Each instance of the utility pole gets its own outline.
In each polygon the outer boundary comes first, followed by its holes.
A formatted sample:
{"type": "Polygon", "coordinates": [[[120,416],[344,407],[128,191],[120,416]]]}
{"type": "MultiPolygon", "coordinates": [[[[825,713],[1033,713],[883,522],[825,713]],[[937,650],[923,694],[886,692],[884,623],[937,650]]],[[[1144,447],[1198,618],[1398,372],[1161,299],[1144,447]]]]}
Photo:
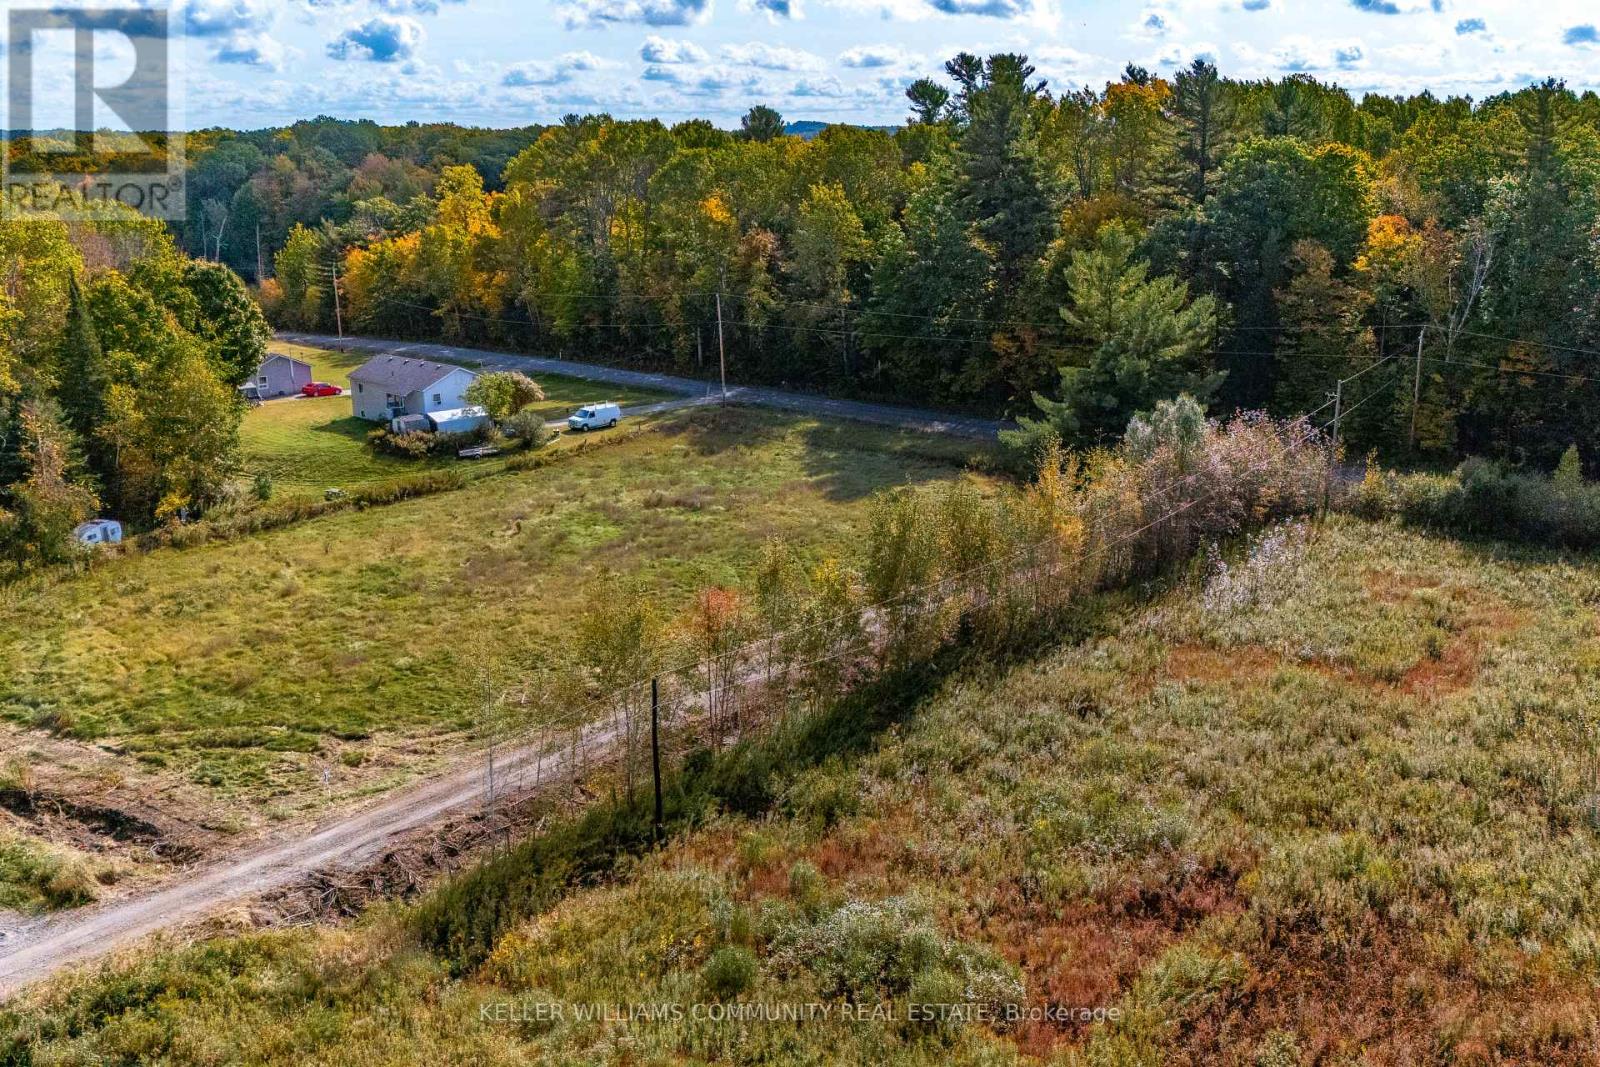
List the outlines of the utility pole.
{"type": "Polygon", "coordinates": [[[1421,384],[1424,343],[1427,326],[1423,325],[1419,331],[1414,378],[1414,386],[1413,405],[1410,422],[1409,446],[1414,450],[1416,446],[1421,384]]]}
{"type": "Polygon", "coordinates": [[[1334,399],[1334,415],[1332,423],[1332,448],[1325,474],[1322,513],[1325,519],[1331,505],[1332,480],[1339,460],[1342,407],[1342,393],[1344,380],[1340,379],[1336,384],[1334,399]]]}
{"type": "Polygon", "coordinates": [[[332,271],[333,291],[336,314],[336,324],[339,338],[343,340],[342,311],[339,290],[339,283],[337,269],[337,252],[334,259],[332,271]]]}
{"type": "Polygon", "coordinates": [[[727,397],[725,349],[724,345],[721,294],[720,287],[716,297],[717,330],[719,354],[719,362],[722,400],[725,404],[727,397]]]}
{"type": "Polygon", "coordinates": [[[654,839],[658,843],[662,840],[664,819],[659,740],[659,695],[658,678],[653,676],[651,692],[651,732],[652,764],[654,784],[654,839]]]}

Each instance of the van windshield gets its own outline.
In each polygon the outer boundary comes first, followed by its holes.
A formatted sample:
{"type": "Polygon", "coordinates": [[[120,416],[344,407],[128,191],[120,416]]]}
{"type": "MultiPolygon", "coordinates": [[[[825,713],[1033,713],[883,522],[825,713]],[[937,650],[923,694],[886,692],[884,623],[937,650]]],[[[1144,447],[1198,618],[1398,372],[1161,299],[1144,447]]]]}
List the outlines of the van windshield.
{"type": "Polygon", "coordinates": [[[576,413],[576,417],[581,418],[587,418],[591,417],[592,413],[589,409],[585,408],[580,410],[576,413]]]}

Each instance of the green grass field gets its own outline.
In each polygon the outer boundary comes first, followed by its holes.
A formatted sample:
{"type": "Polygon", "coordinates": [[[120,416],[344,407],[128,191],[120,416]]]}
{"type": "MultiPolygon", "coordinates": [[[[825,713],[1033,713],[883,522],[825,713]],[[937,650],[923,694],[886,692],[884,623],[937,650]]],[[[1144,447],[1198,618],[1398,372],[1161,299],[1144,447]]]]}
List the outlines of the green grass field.
{"type": "Polygon", "coordinates": [[[460,977],[413,938],[406,908],[383,909],[355,928],[263,934],[162,951],[37,992],[1,1029],[14,1062],[341,1063],[608,1061],[857,1064],[1590,1064],[1600,1036],[1600,848],[1593,711],[1600,658],[1594,615],[1600,580],[1594,560],[1430,538],[1390,526],[1338,519],[1315,534],[1262,540],[1224,573],[1196,574],[1145,602],[1127,601],[1087,639],[1014,669],[958,678],[876,737],[867,753],[835,755],[803,771],[777,767],[773,806],[753,816],[712,815],[597,884],[572,890],[501,938],[487,962],[460,977]],[[733,1002],[758,1005],[851,1004],[880,1010],[804,1021],[717,1021],[694,1008],[733,1002]],[[579,1016],[574,1005],[678,1005],[682,1014],[620,1022],[579,1016]],[[990,1015],[912,1021],[910,1004],[982,1005],[990,1015]]]}
{"type": "Polygon", "coordinates": [[[150,768],[180,775],[223,796],[295,809],[324,802],[318,768],[335,766],[335,798],[384,774],[414,773],[438,742],[466,726],[477,665],[485,656],[563,656],[567,628],[590,593],[610,576],[625,577],[673,612],[700,586],[735,578],[769,537],[782,538],[813,553],[847,550],[861,527],[869,494],[892,485],[958,477],[971,446],[875,429],[737,411],[700,411],[664,417],[649,430],[608,444],[604,434],[587,438],[589,447],[538,470],[483,478],[465,489],[384,507],[335,514],[247,539],[120,558],[0,608],[0,717],[113,746],[150,768]],[[357,772],[341,762],[372,756],[357,772]]]}
{"type": "MultiPolygon", "coordinates": [[[[247,476],[264,474],[271,479],[276,495],[319,495],[327,488],[345,488],[459,463],[454,458],[409,459],[373,452],[364,441],[375,425],[352,416],[349,396],[314,399],[287,399],[268,402],[248,413],[241,428],[242,468],[247,476]]],[[[627,406],[671,398],[669,394],[647,390],[615,389],[572,378],[545,376],[539,379],[547,399],[533,408],[550,419],[560,418],[588,401],[612,398],[627,406]]],[[[271,350],[312,362],[314,380],[330,382],[348,391],[348,374],[368,359],[367,353],[339,352],[275,342],[271,350]]]]}

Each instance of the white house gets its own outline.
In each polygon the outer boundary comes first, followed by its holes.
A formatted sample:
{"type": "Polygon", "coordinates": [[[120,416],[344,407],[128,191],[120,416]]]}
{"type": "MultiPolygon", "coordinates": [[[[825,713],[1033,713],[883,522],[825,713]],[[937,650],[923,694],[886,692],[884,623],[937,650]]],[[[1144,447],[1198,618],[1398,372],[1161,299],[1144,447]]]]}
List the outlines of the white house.
{"type": "Polygon", "coordinates": [[[468,406],[464,394],[478,374],[462,367],[402,356],[380,355],[368,361],[349,375],[353,413],[357,418],[385,423],[404,415],[427,415],[435,412],[455,410],[468,406]]]}

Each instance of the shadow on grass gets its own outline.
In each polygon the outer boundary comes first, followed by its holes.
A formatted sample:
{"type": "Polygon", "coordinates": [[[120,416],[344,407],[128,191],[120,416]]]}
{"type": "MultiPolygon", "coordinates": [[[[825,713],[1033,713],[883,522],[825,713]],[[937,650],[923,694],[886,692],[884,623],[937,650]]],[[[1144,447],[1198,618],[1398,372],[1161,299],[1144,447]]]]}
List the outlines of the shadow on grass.
{"type": "Polygon", "coordinates": [[[693,410],[685,416],[661,426],[660,434],[690,446],[699,456],[713,456],[734,448],[756,448],[795,432],[795,423],[802,423],[799,435],[801,446],[800,465],[824,498],[841,504],[858,501],[885,489],[919,481],[955,476],[978,456],[981,464],[988,451],[973,442],[844,421],[829,420],[806,423],[807,416],[760,413],[749,409],[713,407],[693,410]]]}
{"type": "Polygon", "coordinates": [[[378,424],[352,415],[334,419],[330,421],[309,427],[311,431],[318,433],[328,433],[344,437],[364,446],[368,435],[372,430],[378,428],[378,424]]]}
{"type": "Polygon", "coordinates": [[[855,424],[829,421],[807,427],[803,435],[805,445],[803,465],[826,497],[839,502],[857,501],[884,489],[916,481],[955,477],[983,450],[972,443],[913,431],[895,431],[855,424]],[[862,455],[874,456],[879,462],[864,465],[862,455]]]}

